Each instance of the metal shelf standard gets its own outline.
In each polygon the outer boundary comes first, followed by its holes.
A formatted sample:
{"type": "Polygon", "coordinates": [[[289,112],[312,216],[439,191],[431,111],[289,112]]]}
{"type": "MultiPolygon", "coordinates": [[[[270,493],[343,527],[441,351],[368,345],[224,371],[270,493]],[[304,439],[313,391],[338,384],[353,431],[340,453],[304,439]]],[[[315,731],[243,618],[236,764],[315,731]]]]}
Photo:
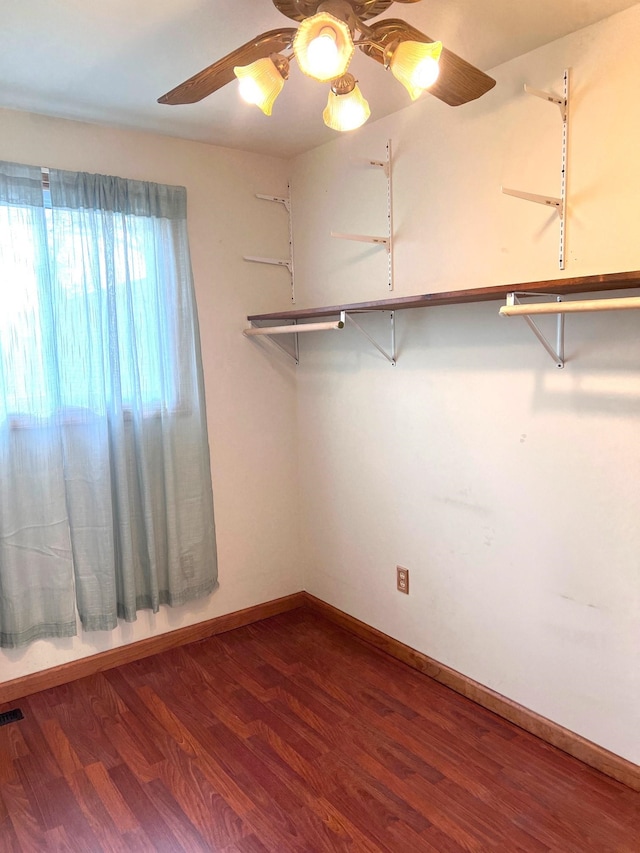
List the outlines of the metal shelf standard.
{"type": "Polygon", "coordinates": [[[561,193],[559,198],[522,191],[501,186],[501,191],[505,194],[554,208],[559,216],[560,227],[559,250],[559,268],[564,271],[565,265],[565,235],[567,204],[567,160],[568,138],[569,96],[569,70],[565,69],[563,77],[563,95],[559,96],[524,85],[524,91],[545,101],[559,106],[562,120],[561,184],[561,193]]]}
{"type": "Polygon", "coordinates": [[[243,256],[245,261],[286,267],[289,273],[291,289],[291,302],[295,304],[295,286],[293,256],[293,230],[292,225],[291,192],[290,185],[288,185],[288,194],[286,197],[263,194],[256,194],[256,198],[272,202],[278,203],[284,206],[288,216],[289,240],[289,259],[280,259],[258,256],[243,256]]]}
{"type": "Polygon", "coordinates": [[[330,236],[335,238],[381,245],[386,249],[388,262],[388,290],[393,291],[393,221],[392,198],[392,159],[391,140],[387,140],[386,149],[386,160],[365,159],[364,164],[380,169],[384,172],[387,182],[387,212],[388,232],[387,236],[374,236],[330,231],[330,236]]]}

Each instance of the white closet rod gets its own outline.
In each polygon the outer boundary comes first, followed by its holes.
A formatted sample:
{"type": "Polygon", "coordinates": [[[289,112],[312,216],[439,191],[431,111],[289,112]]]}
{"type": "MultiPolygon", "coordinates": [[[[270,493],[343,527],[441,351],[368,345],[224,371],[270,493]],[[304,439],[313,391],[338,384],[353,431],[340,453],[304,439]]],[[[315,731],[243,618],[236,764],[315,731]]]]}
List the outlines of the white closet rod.
{"type": "Polygon", "coordinates": [[[607,299],[529,304],[518,304],[502,306],[499,310],[500,316],[516,316],[540,314],[559,314],[600,311],[621,310],[640,309],[640,297],[624,297],[607,299]]]}
{"type": "Polygon", "coordinates": [[[297,334],[301,332],[306,332],[339,329],[343,329],[345,324],[342,319],[337,321],[332,321],[304,324],[297,324],[278,326],[248,328],[243,330],[243,335],[248,336],[290,334],[297,334]]]}

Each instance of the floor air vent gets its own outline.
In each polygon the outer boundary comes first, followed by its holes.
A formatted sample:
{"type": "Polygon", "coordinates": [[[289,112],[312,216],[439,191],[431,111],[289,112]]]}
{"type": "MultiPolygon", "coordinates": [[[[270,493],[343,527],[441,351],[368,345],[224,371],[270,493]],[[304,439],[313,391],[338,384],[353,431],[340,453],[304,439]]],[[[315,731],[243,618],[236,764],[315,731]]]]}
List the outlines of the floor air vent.
{"type": "Polygon", "coordinates": [[[23,719],[24,715],[20,709],[13,709],[6,712],[0,713],[0,726],[6,725],[13,722],[23,719]]]}

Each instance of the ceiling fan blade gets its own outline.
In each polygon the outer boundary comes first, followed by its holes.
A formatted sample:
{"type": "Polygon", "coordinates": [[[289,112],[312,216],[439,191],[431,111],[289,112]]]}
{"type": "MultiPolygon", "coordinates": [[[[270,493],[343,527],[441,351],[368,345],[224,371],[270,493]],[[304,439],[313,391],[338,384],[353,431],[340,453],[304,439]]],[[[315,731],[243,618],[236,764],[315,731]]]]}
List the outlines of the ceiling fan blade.
{"type": "Polygon", "coordinates": [[[290,46],[297,28],[283,28],[263,33],[235,50],[179,85],[158,99],[158,103],[174,105],[196,103],[235,79],[233,67],[242,66],[286,49],[290,46]]]}
{"type": "MultiPolygon", "coordinates": [[[[440,72],[438,80],[427,90],[433,95],[451,106],[458,106],[480,97],[495,86],[496,81],[477,68],[444,47],[440,59],[440,72]]],[[[388,47],[395,42],[408,40],[429,43],[435,41],[401,19],[385,19],[367,25],[367,35],[384,48],[388,47]]],[[[371,44],[364,44],[359,47],[365,54],[384,65],[384,53],[371,44]]],[[[413,2],[413,0],[400,0],[400,2],[413,2]]]]}

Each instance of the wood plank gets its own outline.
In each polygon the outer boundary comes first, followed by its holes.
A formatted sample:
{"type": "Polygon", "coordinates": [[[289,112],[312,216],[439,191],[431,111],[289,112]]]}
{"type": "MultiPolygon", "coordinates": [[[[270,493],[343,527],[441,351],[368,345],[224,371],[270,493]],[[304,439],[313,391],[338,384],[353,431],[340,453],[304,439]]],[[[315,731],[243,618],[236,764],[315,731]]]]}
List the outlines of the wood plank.
{"type": "Polygon", "coordinates": [[[5,853],[21,853],[22,848],[9,817],[3,815],[2,808],[0,805],[0,848],[5,853]]]}
{"type": "MultiPolygon", "coordinates": [[[[304,592],[289,596],[169,633],[0,685],[0,701],[12,701],[34,692],[42,684],[45,691],[33,698],[41,720],[45,719],[47,708],[59,705],[64,711],[59,722],[60,730],[52,729],[49,743],[70,750],[69,762],[62,767],[67,778],[77,760],[86,765],[95,739],[101,741],[107,749],[103,759],[107,768],[117,766],[122,759],[106,737],[104,725],[96,723],[94,714],[86,715],[87,727],[77,729],[69,721],[76,695],[72,681],[119,666],[118,661],[136,663],[157,653],[154,649],[170,649],[233,630],[233,626],[257,626],[270,616],[293,611],[306,606],[364,640],[485,708],[635,790],[640,790],[640,767],[453,670],[304,592]]],[[[294,726],[291,734],[298,746],[305,740],[320,749],[319,735],[329,745],[334,737],[334,722],[342,712],[332,699],[348,703],[353,714],[356,701],[325,679],[323,684],[298,683],[288,678],[295,665],[294,651],[285,645],[276,651],[267,649],[261,665],[245,671],[240,662],[243,658],[254,663],[256,637],[248,633],[233,661],[223,655],[209,659],[206,647],[196,648],[194,654],[181,659],[188,670],[195,666],[205,686],[199,684],[193,689],[200,691],[216,690],[216,681],[209,681],[214,672],[219,684],[225,684],[227,673],[235,667],[237,678],[255,699],[274,709],[284,725],[294,726]],[[203,657],[203,667],[196,663],[198,657],[203,657]]],[[[92,705],[94,712],[101,709],[100,719],[122,708],[108,681],[97,680],[92,705]]],[[[210,692],[207,701],[217,703],[221,721],[229,723],[239,684],[233,692],[217,699],[210,692]]],[[[158,678],[153,662],[140,663],[141,673],[151,672],[158,678]]],[[[21,753],[30,750],[14,728],[9,730],[22,746],[21,753]]],[[[15,774],[15,767],[3,761],[3,774],[15,774]]],[[[310,645],[306,654],[312,658],[319,650],[310,645]]],[[[51,757],[50,746],[43,744],[42,755],[51,757]]],[[[150,780],[157,774],[148,764],[146,770],[150,780]]],[[[483,717],[481,725],[494,726],[489,717],[483,717]]],[[[509,737],[508,732],[500,731],[499,738],[509,737]]],[[[461,712],[469,725],[469,712],[461,712]]],[[[366,699],[371,704],[375,698],[371,693],[366,699]]],[[[110,723],[112,734],[119,728],[110,723]]],[[[60,753],[57,764],[65,761],[60,753]]]]}
{"type": "Polygon", "coordinates": [[[576,277],[569,277],[552,280],[523,282],[512,284],[429,293],[417,295],[306,309],[297,309],[247,316],[250,322],[285,320],[304,320],[316,318],[338,316],[342,310],[353,313],[361,312],[401,310],[415,308],[422,308],[500,300],[505,299],[508,293],[528,291],[543,294],[557,294],[566,295],[640,288],[640,271],[623,272],[576,277]]]}
{"type": "MultiPolygon", "coordinates": [[[[0,785],[0,797],[4,804],[8,820],[3,821],[3,828],[7,826],[7,847],[17,838],[20,850],[33,851],[46,849],[42,827],[38,818],[34,812],[28,796],[21,782],[17,778],[9,782],[5,782],[0,785]]],[[[4,841],[4,831],[0,836],[0,840],[4,841]]]]}
{"type": "Polygon", "coordinates": [[[37,692],[54,687],[137,660],[148,657],[178,646],[194,642],[300,607],[302,603],[302,593],[296,593],[291,595],[243,609],[192,625],[164,633],[48,669],[0,683],[0,704],[11,702],[37,692]]]}
{"type": "Polygon", "coordinates": [[[436,853],[503,850],[525,853],[605,851],[636,853],[640,831],[640,794],[578,761],[404,663],[306,606],[219,636],[179,648],[26,698],[21,704],[25,719],[0,729],[0,755],[7,766],[0,775],[0,849],[20,853],[41,849],[125,851],[172,850],[236,853],[361,851],[365,853],[436,853]]]}
{"type": "Polygon", "coordinates": [[[309,594],[305,593],[307,607],[395,658],[497,714],[536,736],[635,790],[640,792],[640,766],[621,757],[462,674],[431,658],[309,594]]]}
{"type": "MultiPolygon", "coordinates": [[[[123,797],[112,781],[105,766],[99,761],[84,768],[84,775],[88,780],[104,808],[115,825],[122,832],[135,831],[139,825],[123,797]]],[[[73,778],[73,783],[77,784],[78,774],[73,778]]]]}
{"type": "Polygon", "coordinates": [[[182,849],[164,817],[146,793],[146,786],[139,781],[126,765],[121,765],[108,771],[110,778],[122,797],[126,802],[151,843],[151,850],[174,850],[178,851],[182,849]]]}

